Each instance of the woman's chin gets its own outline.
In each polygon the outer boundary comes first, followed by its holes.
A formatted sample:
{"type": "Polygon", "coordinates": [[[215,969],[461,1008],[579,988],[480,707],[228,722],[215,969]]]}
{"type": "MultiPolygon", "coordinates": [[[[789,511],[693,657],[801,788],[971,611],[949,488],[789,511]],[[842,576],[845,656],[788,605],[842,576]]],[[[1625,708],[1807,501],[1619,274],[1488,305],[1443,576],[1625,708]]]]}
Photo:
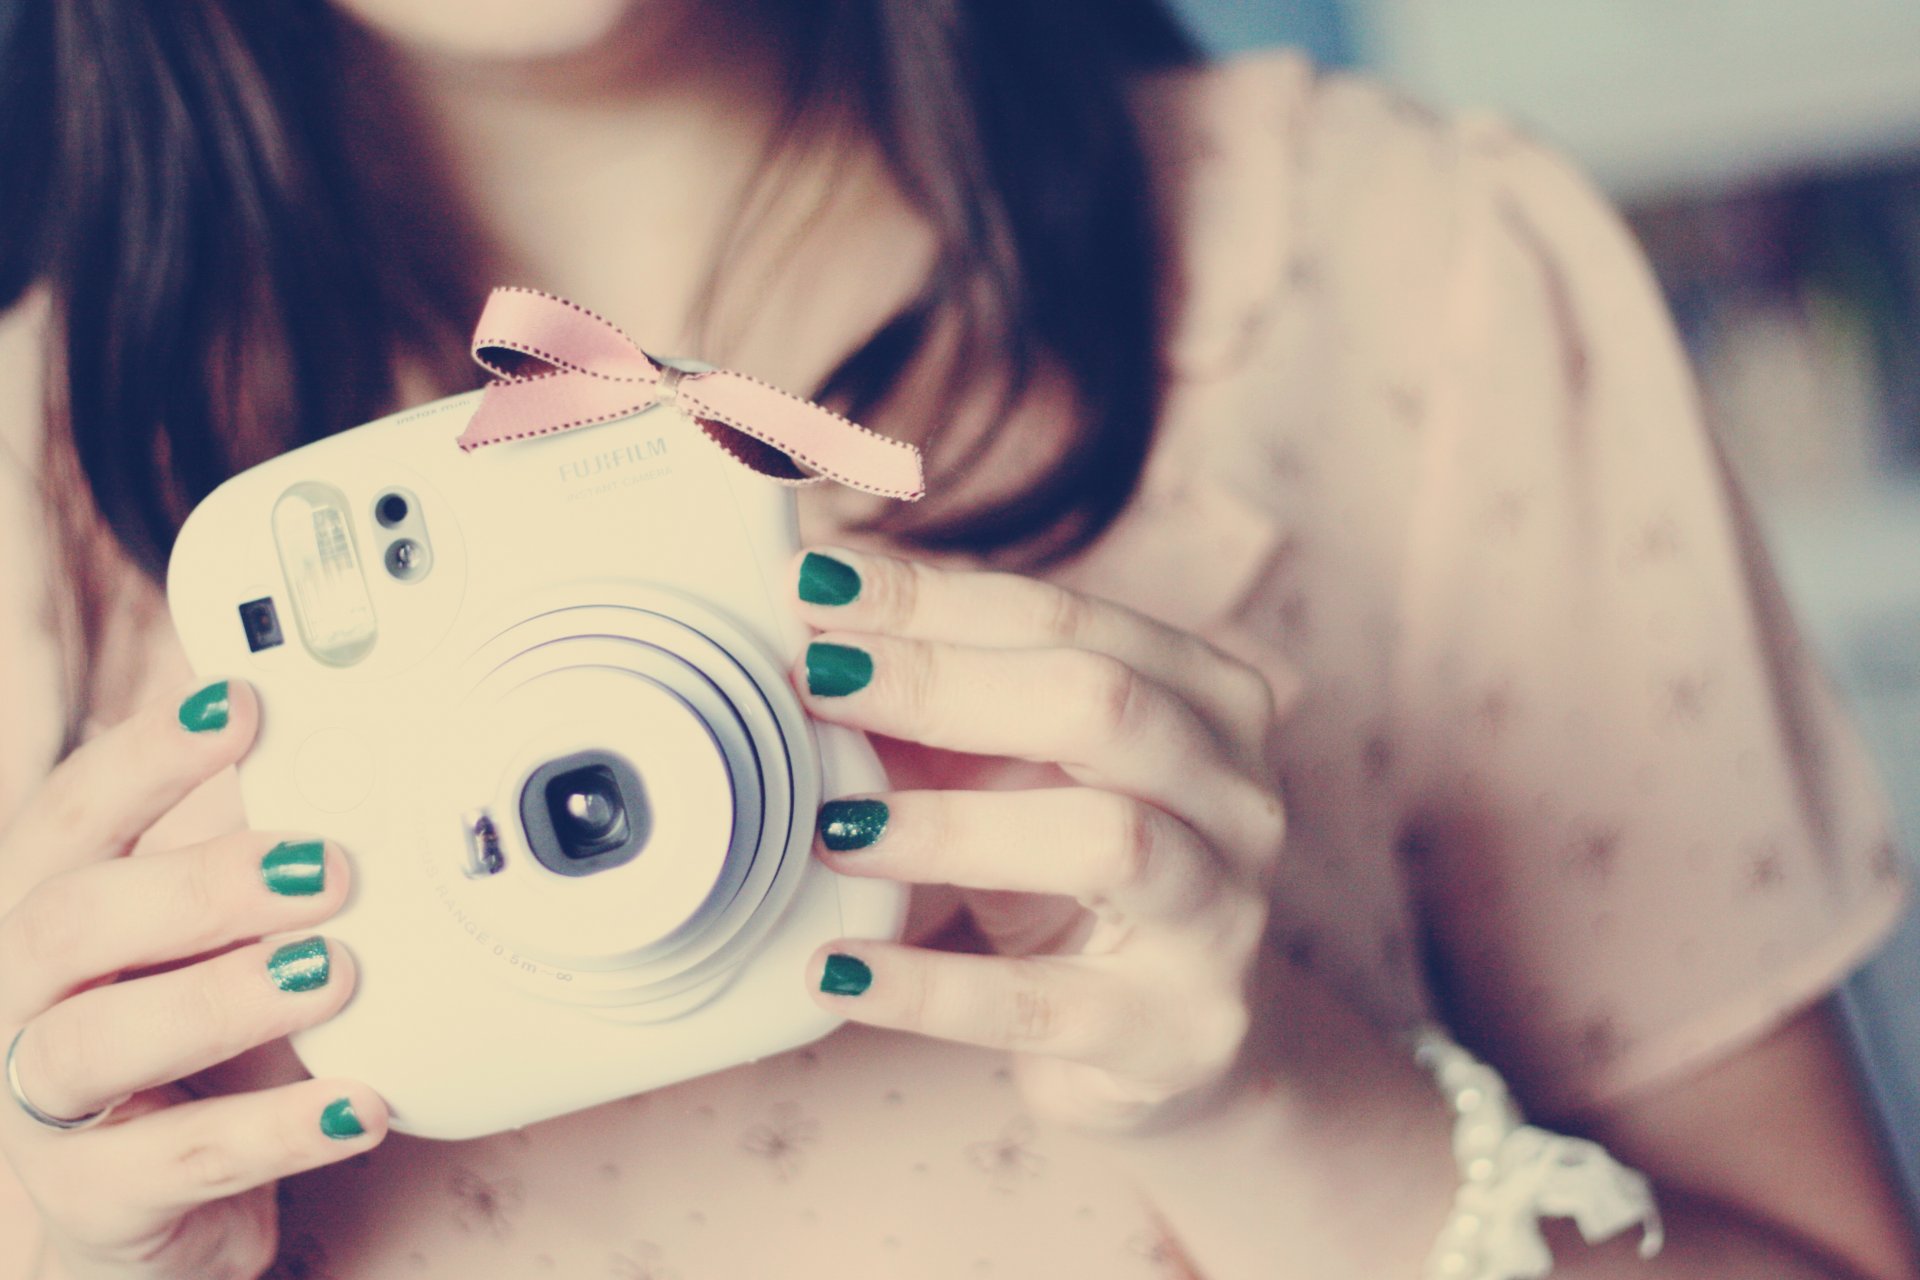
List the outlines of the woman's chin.
{"type": "Polygon", "coordinates": [[[488,62],[537,62],[580,55],[597,49],[640,10],[650,5],[647,0],[474,0],[451,5],[442,0],[334,0],[339,7],[381,37],[414,52],[455,59],[488,62]]]}

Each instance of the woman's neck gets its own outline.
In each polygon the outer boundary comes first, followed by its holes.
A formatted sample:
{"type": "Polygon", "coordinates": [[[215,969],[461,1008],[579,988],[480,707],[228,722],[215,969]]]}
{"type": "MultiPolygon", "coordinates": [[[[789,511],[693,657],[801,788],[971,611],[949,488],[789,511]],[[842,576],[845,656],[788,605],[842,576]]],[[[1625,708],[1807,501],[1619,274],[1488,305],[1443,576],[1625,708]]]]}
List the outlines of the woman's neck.
{"type": "Polygon", "coordinates": [[[812,129],[784,141],[775,200],[761,209],[748,244],[727,244],[743,202],[764,173],[784,109],[785,55],[774,34],[753,23],[714,22],[719,5],[653,0],[609,40],[576,55],[533,62],[475,64],[402,48],[362,31],[352,55],[371,74],[354,78],[374,99],[366,118],[405,137],[385,140],[394,155],[417,158],[386,166],[388,179],[443,188],[406,194],[472,230],[476,284],[524,283],[559,293],[605,313],[651,349],[751,364],[763,377],[804,388],[911,294],[931,255],[931,238],[896,192],[863,132],[812,129]],[[716,263],[725,285],[709,323],[699,323],[716,263]]]}

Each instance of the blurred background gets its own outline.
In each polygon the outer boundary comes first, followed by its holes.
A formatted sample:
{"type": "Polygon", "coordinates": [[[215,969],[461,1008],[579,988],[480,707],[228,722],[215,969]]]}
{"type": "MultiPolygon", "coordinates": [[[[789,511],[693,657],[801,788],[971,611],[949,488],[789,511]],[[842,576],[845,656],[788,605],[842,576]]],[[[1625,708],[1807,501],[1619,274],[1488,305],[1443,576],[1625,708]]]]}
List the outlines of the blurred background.
{"type": "MultiPolygon", "coordinates": [[[[1920,875],[1920,313],[1920,0],[1183,0],[1200,35],[1221,51],[1286,44],[1390,80],[1439,105],[1497,107],[1578,160],[1625,210],[1657,270],[1696,362],[1708,411],[1769,530],[1780,573],[1878,756],[1902,824],[1906,853],[1920,875]]],[[[1916,1209],[1920,1211],[1920,917],[1912,917],[1887,951],[1846,990],[1851,1018],[1916,1209]]]]}

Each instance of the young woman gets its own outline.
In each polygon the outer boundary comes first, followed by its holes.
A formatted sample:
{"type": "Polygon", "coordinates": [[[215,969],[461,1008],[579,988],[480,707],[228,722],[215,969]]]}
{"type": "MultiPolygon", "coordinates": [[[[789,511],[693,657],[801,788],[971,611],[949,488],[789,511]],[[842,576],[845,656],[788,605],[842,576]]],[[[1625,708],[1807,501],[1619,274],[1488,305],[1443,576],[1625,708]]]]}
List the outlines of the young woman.
{"type": "Polygon", "coordinates": [[[1556,1276],[1897,1278],[1920,1271],[1824,995],[1896,918],[1902,883],[1867,762],[1803,649],[1701,423],[1656,292],[1616,221],[1562,164],[1491,120],[1446,120],[1287,56],[1203,67],[1154,0],[346,1],[273,5],[55,0],[0,15],[3,562],[0,1003],[13,1098],[0,1100],[0,1267],[34,1277],[795,1276],[1415,1277],[1445,1230],[1469,1238],[1451,1107],[1406,1038],[1434,1020],[1502,1071],[1536,1120],[1600,1140],[1659,1190],[1667,1247],[1643,1261],[1634,1230],[1592,1249],[1561,1233],[1556,1276]],[[836,810],[816,853],[840,870],[917,886],[905,941],[830,945],[795,980],[854,1024],[811,1048],[484,1141],[448,1145],[387,1135],[382,1101],[358,1081],[302,1079],[282,1038],[339,1010],[354,986],[352,955],[324,938],[354,871],[327,833],[244,831],[230,774],[266,708],[242,682],[190,682],[156,602],[168,542],[193,501],[239,467],[473,380],[462,347],[487,285],[535,285],[599,309],[653,350],[689,352],[823,398],[928,451],[933,497],[904,513],[809,489],[792,607],[871,678],[795,684],[812,714],[877,734],[894,789],[836,810]],[[867,980],[822,982],[831,951],[867,980]]]}

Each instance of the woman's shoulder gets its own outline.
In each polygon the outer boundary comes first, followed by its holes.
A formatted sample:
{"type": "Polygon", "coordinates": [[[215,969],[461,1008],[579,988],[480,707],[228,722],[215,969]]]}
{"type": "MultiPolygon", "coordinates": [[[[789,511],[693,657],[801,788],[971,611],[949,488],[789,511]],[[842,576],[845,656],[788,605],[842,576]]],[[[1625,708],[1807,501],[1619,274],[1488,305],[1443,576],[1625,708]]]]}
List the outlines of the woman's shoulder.
{"type": "Polygon", "coordinates": [[[1345,350],[1379,352],[1417,361],[1460,291],[1475,284],[1464,274],[1488,226],[1542,226],[1549,251],[1573,253],[1583,228],[1613,221],[1606,202],[1569,163],[1493,112],[1438,110],[1370,75],[1323,69],[1299,52],[1284,50],[1241,55],[1162,75],[1142,88],[1144,133],[1168,232],[1173,307],[1169,338],[1170,365],[1176,373],[1206,377],[1241,368],[1259,338],[1283,329],[1295,335],[1329,335],[1345,350]]]}
{"type": "Polygon", "coordinates": [[[1281,48],[1240,53],[1159,73],[1141,86],[1150,146],[1173,124],[1171,144],[1198,159],[1228,159],[1266,171],[1270,180],[1340,161],[1324,175],[1376,171],[1385,163],[1423,158],[1431,164],[1444,162],[1462,128],[1470,133],[1485,116],[1480,112],[1450,113],[1438,109],[1370,74],[1321,66],[1301,51],[1281,48]]]}
{"type": "MultiPolygon", "coordinates": [[[[1406,542],[1399,529],[1417,464],[1417,432],[1409,429],[1438,377],[1435,343],[1452,278],[1459,224],[1458,163],[1468,128],[1364,76],[1325,71],[1297,51],[1251,54],[1159,74],[1141,85],[1137,108],[1162,228],[1166,390],[1155,450],[1135,507],[1081,583],[1176,624],[1217,629],[1286,593],[1300,545],[1343,555],[1342,609],[1381,612],[1406,542]],[[1149,559],[1168,571],[1145,576],[1149,559]]],[[[1262,646],[1299,627],[1259,624],[1262,646]]]]}
{"type": "Polygon", "coordinates": [[[1311,320],[1365,299],[1365,262],[1398,258],[1402,297],[1413,282],[1405,267],[1440,259],[1448,231],[1445,198],[1453,143],[1449,122],[1370,78],[1321,69],[1300,52],[1280,51],[1244,55],[1162,75],[1143,94],[1144,133],[1166,228],[1172,282],[1171,365],[1179,372],[1213,372],[1282,308],[1311,320]]]}

